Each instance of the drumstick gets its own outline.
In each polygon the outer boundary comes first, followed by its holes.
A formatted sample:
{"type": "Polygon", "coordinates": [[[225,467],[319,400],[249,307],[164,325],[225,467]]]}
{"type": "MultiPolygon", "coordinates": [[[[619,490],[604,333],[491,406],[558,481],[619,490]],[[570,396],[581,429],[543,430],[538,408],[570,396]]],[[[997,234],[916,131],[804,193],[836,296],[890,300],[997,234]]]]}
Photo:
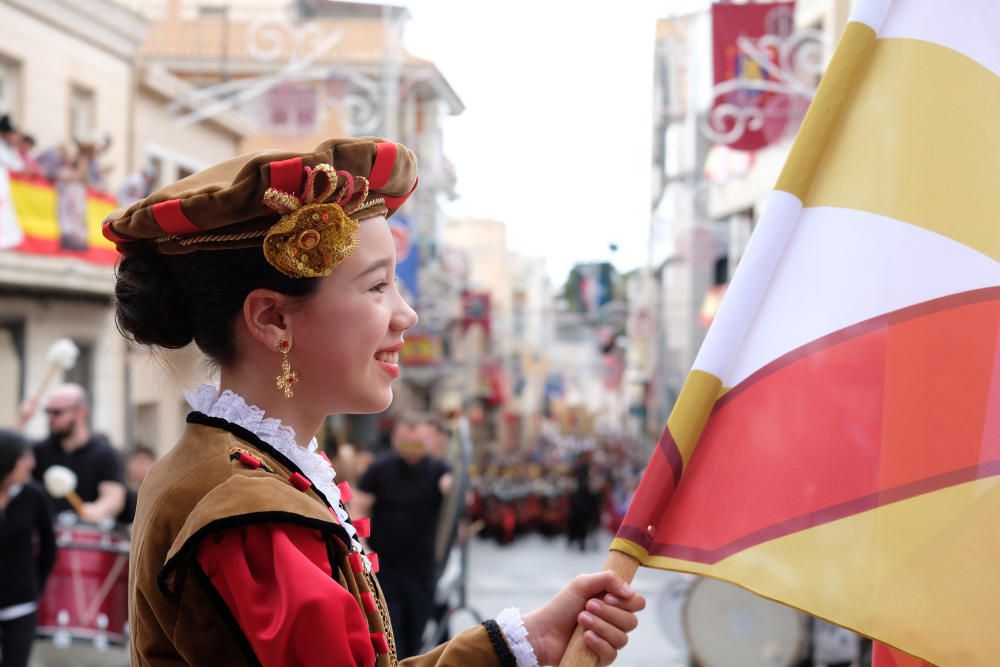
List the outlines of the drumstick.
{"type": "MultiPolygon", "coordinates": [[[[575,630],[559,663],[559,667],[596,667],[598,660],[597,656],[586,647],[583,636],[584,632],[583,627],[578,625],[575,630]]],[[[617,551],[610,551],[606,560],[604,569],[611,570],[620,576],[628,583],[632,582],[639,565],[639,561],[631,556],[617,551]]]]}
{"type": "MultiPolygon", "coordinates": [[[[48,387],[60,372],[64,372],[75,366],[79,352],[78,347],[69,338],[63,338],[55,341],[47,352],[46,357],[49,363],[42,381],[35,389],[26,403],[37,406],[38,402],[48,387]]],[[[18,419],[17,430],[21,431],[35,410],[31,410],[32,414],[21,414],[18,419]]]]}
{"type": "Polygon", "coordinates": [[[71,469],[58,465],[53,465],[43,473],[43,481],[47,492],[54,498],[65,498],[78,515],[82,515],[83,501],[75,491],[77,480],[75,473],[71,469]]]}
{"type": "Polygon", "coordinates": [[[82,512],[84,503],[78,494],[74,491],[69,491],[65,496],[65,498],[72,507],[78,516],[82,516],[82,512]]]}

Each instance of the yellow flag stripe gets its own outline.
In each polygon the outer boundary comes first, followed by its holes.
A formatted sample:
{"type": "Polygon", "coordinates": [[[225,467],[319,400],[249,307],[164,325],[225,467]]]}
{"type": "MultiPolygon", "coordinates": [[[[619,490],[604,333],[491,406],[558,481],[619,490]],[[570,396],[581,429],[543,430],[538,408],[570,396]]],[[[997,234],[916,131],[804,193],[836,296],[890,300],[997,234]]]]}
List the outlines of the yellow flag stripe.
{"type": "Polygon", "coordinates": [[[775,189],[790,193],[804,201],[827,148],[853,89],[861,78],[876,41],[876,33],[870,26],[859,22],[850,22],[845,29],[838,46],[815,97],[809,107],[795,141],[776,184],[775,189]]]}
{"type": "Polygon", "coordinates": [[[867,70],[832,137],[810,191],[803,197],[806,207],[831,206],[862,210],[894,218],[952,238],[1000,261],[1000,236],[995,229],[1000,216],[1000,189],[996,186],[1000,169],[1000,154],[995,147],[1000,144],[1000,77],[977,62],[953,50],[928,42],[906,39],[878,39],[867,70]]]}
{"type": "Polygon", "coordinates": [[[981,633],[979,624],[969,623],[969,609],[993,609],[1000,598],[1000,578],[994,576],[996,554],[1000,552],[1000,534],[982,529],[1000,517],[1000,482],[995,476],[935,491],[766,542],[711,565],[672,558],[650,556],[637,544],[618,538],[611,548],[630,554],[647,566],[705,575],[737,583],[762,596],[775,599],[904,649],[936,664],[991,665],[1000,653],[1000,633],[981,633]],[[945,649],[923,630],[932,626],[954,639],[945,649]]]}
{"type": "Polygon", "coordinates": [[[695,447],[706,422],[722,389],[722,381],[712,374],[698,370],[692,370],[688,376],[668,420],[668,428],[680,453],[684,465],[686,466],[695,447]]]}

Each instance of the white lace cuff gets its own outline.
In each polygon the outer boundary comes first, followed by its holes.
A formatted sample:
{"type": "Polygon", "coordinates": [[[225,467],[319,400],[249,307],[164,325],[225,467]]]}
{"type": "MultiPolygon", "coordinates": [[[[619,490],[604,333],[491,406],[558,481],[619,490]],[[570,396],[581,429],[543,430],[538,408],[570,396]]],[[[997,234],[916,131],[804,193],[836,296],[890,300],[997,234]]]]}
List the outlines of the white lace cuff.
{"type": "Polygon", "coordinates": [[[511,607],[503,610],[495,619],[497,624],[503,633],[508,644],[516,660],[517,667],[540,667],[532,646],[527,639],[528,635],[518,608],[511,607]]]}

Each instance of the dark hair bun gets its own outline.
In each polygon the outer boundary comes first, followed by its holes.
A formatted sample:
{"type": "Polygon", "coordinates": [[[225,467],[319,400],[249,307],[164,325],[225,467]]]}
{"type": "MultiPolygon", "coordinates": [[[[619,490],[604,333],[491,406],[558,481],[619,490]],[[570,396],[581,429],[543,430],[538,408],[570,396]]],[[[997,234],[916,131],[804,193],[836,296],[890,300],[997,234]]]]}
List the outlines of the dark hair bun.
{"type": "Polygon", "coordinates": [[[202,351],[223,368],[236,360],[234,324],[248,293],[257,288],[271,289],[293,297],[305,297],[317,289],[320,280],[288,277],[280,273],[267,262],[260,246],[248,248],[175,254],[157,254],[150,250],[128,252],[121,260],[117,274],[116,301],[118,327],[125,337],[140,343],[176,350],[194,341],[202,351]]]}
{"type": "Polygon", "coordinates": [[[124,255],[117,269],[117,281],[115,292],[117,326],[125,337],[141,344],[158,346],[170,349],[179,349],[189,344],[194,339],[194,330],[184,295],[175,282],[164,256],[149,252],[138,252],[124,255]]]}

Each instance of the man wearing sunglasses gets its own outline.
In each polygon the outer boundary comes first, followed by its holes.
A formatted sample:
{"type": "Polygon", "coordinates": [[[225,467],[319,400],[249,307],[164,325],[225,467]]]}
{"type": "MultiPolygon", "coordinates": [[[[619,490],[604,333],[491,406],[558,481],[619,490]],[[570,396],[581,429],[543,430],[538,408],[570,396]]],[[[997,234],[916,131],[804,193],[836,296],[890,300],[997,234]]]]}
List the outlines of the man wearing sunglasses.
{"type": "MultiPolygon", "coordinates": [[[[96,523],[115,518],[123,508],[125,499],[125,487],[120,456],[104,436],[91,433],[88,423],[88,399],[86,391],[78,384],[65,384],[55,388],[50,394],[45,410],[50,435],[34,447],[37,464],[34,470],[35,478],[42,482],[45,471],[54,465],[64,466],[75,472],[77,479],[76,492],[84,502],[80,515],[81,520],[96,523]]],[[[73,509],[65,499],[49,498],[56,514],[73,509]]]]}
{"type": "Polygon", "coordinates": [[[391,433],[393,449],[378,457],[360,478],[352,503],[355,516],[371,516],[371,535],[368,539],[371,548],[379,555],[379,581],[387,601],[399,659],[422,653],[422,631],[433,612],[436,577],[434,561],[437,524],[441,505],[452,484],[452,474],[447,463],[428,453],[435,437],[434,428],[428,415],[408,412],[398,416],[391,433]]]}

